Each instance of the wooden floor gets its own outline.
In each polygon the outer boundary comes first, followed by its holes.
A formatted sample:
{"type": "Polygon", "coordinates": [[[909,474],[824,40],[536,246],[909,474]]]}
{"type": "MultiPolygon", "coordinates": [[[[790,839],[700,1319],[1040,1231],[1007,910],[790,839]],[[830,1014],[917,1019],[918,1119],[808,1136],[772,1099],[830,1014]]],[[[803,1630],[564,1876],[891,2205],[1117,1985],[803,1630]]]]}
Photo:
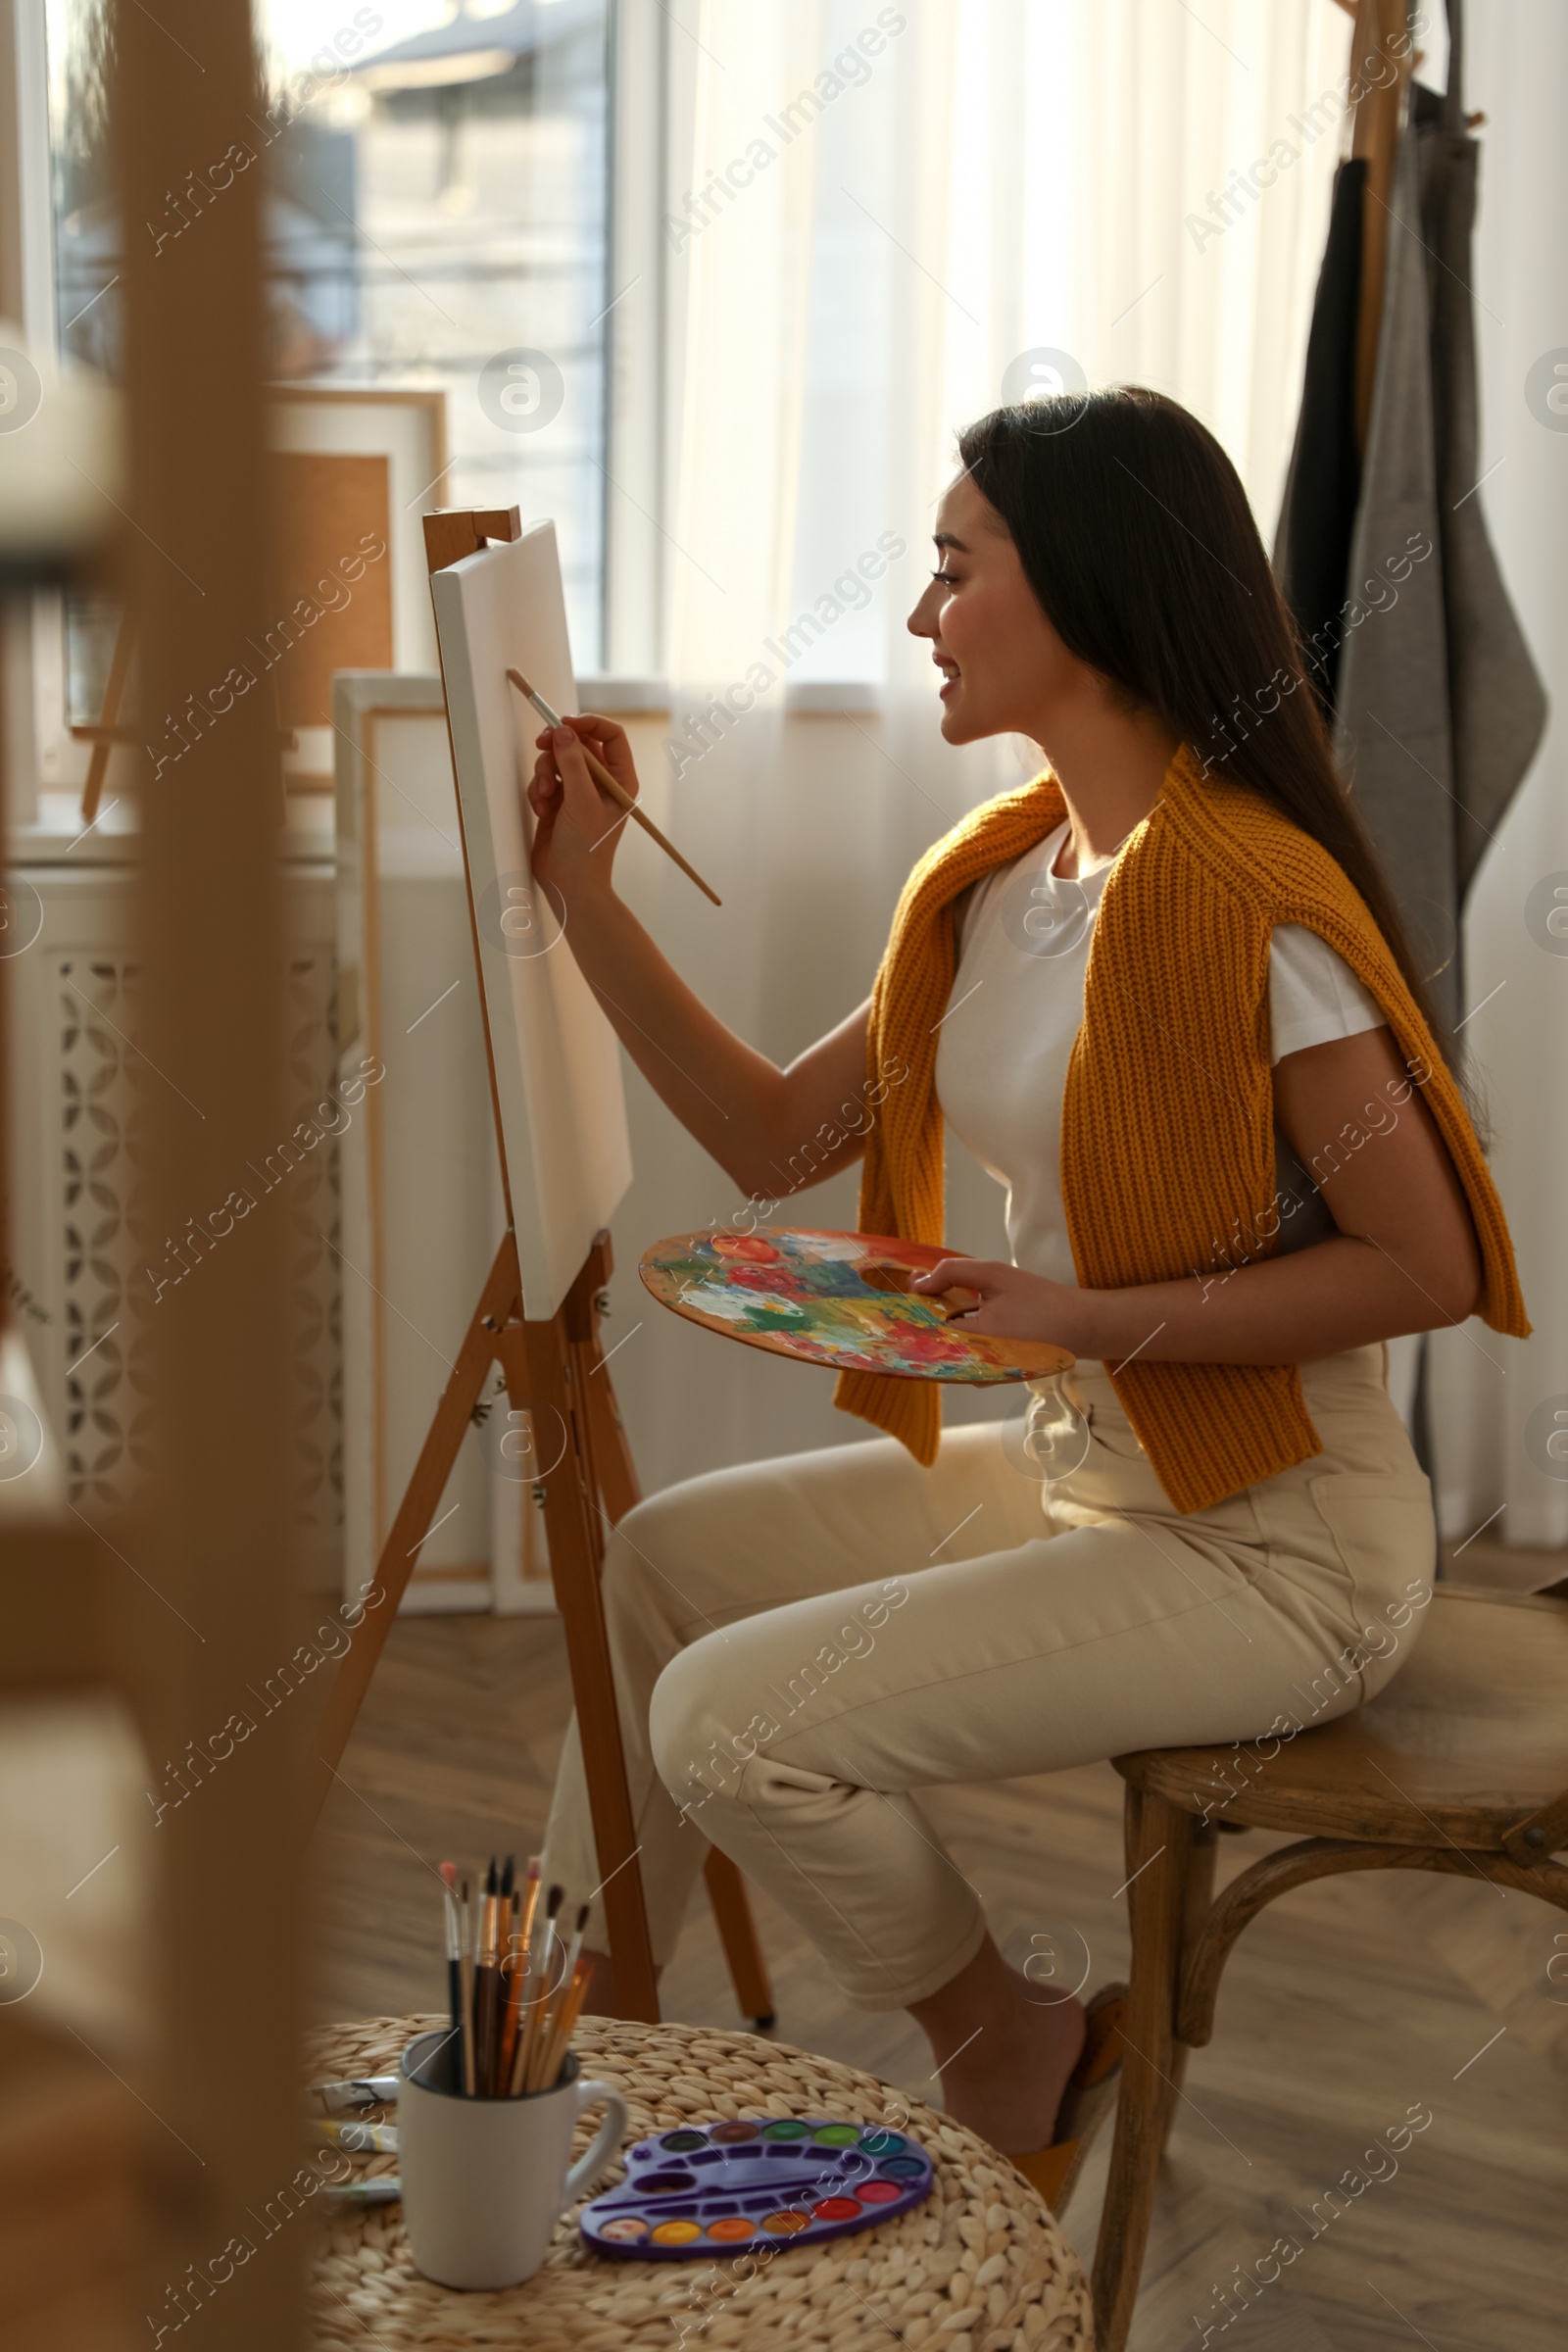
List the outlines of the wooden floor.
{"type": "MultiPolygon", "coordinates": [[[[1221,2338],[1220,2290],[1287,2233],[1303,2243],[1301,2255],[1225,2334],[1248,2352],[1341,2352],[1421,2344],[1448,2352],[1564,2352],[1564,2202],[1568,2184],[1568,1945],[1560,1914],[1487,1886],[1396,1875],[1333,1880],[1266,1910],[1239,1946],[1222,1988],[1215,2042],[1193,2057],[1162,2180],[1132,2352],[1170,2352],[1221,2338]],[[1310,2240],[1302,2219],[1382,2132],[1414,2111],[1433,2119],[1387,2177],[1310,2240]]],[[[441,2007],[444,1978],[435,1860],[537,1849],[568,1704],[562,1633],[555,1619],[406,1619],[396,1627],[321,1826],[317,2020],[441,2007]]],[[[999,1940],[1017,1962],[1048,1936],[1091,1984],[1126,1972],[1117,1776],[1100,1765],[1026,1782],[927,1793],[930,1813],[985,1897],[999,1940]]],[[[777,1990],[780,2037],[873,2070],[898,2087],[931,2097],[930,2061],[918,2033],[902,2014],[868,2017],[840,2007],[813,1951],[763,1897],[757,1902],[777,1990]]],[[[665,2014],[692,2023],[738,2024],[711,1919],[698,1897],[663,1986],[665,2014]]],[[[1067,2223],[1086,2264],[1092,2256],[1105,2155],[1101,2150],[1067,2223]]],[[[1232,1875],[1276,1841],[1256,1833],[1221,1840],[1221,1876],[1232,1875]]]]}

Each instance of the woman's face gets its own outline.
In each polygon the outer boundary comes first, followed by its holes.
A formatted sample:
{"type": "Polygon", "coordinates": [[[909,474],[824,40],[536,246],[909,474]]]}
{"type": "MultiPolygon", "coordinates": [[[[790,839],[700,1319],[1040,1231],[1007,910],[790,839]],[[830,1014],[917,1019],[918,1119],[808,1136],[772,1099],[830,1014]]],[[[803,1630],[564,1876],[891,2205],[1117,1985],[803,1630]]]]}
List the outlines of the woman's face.
{"type": "Polygon", "coordinates": [[[1010,731],[1041,743],[1051,732],[1051,716],[1089,686],[1094,674],[1068,651],[1038,603],[1003,520],[964,472],[940,501],[934,534],[939,567],[909,617],[908,630],[931,641],[934,661],[943,672],[941,734],[956,745],[1010,731]]]}

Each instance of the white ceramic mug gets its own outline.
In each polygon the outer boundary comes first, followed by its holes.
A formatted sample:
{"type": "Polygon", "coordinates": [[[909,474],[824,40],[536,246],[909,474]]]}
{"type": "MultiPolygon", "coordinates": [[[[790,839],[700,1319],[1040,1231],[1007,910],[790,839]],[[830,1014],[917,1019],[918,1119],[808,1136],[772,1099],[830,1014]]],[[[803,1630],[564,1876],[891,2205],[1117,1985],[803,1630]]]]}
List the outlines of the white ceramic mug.
{"type": "Polygon", "coordinates": [[[398,2128],[404,2215],[414,2263],[425,2277],[452,2287],[496,2289],[525,2281],[541,2267],[562,2210],[606,2172],[627,2130],[627,2109],[619,2092],[606,2082],[580,2080],[576,2054],[570,2051],[555,2087],[514,2097],[462,2097],[458,2086],[456,2039],[448,2028],[416,2035],[402,2053],[398,2128]],[[610,2110],[585,2154],[567,2171],[574,2123],[584,2108],[602,2099],[610,2110]]]}

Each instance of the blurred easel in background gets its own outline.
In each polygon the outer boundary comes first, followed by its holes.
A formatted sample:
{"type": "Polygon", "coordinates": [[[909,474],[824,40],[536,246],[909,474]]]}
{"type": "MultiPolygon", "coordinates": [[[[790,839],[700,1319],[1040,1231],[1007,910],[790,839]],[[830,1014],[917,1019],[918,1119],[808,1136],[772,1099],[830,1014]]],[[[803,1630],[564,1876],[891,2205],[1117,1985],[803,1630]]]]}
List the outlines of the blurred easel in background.
{"type": "MultiPolygon", "coordinates": [[[[298,1748],[285,1733],[262,1734],[232,1750],[193,1802],[102,1866],[151,1879],[151,1964],[143,2034],[109,2050],[89,2011],[62,1996],[47,1942],[19,1921],[0,1924],[0,2338],[9,2352],[125,2352],[197,2322],[196,2339],[235,2352],[301,2352],[307,2230],[268,2230],[255,2219],[300,2172],[299,2068],[303,1912],[298,1748]]],[[[220,154],[257,100],[257,60],[247,0],[161,0],[157,14],[111,0],[104,29],[120,223],[126,477],[84,523],[81,482],[112,479],[114,449],[73,434],[73,391],[39,356],[46,415],[6,437],[5,463],[26,501],[0,493],[0,589],[111,587],[133,614],[138,692],[159,718],[205,693],[269,626],[270,562],[260,172],[238,176],[200,230],[161,257],[132,224],[154,218],[196,155],[220,154]],[[61,532],[40,528],[39,467],[59,466],[61,532]]],[[[23,1726],[32,1701],[63,1707],[84,1756],[94,1749],[93,1706],[108,1697],[128,1714],[151,1773],[196,1744],[300,1639],[289,1240],[284,1220],[257,1218],[243,1247],[215,1257],[156,1326],[149,1353],[157,1461],[149,1504],[98,1531],[50,1487],[36,1418],[9,1412],[0,1448],[34,1447],[21,1474],[0,1478],[0,1697],[23,1726]]],[[[223,1192],[261,1130],[282,1132],[287,1104],[285,872],[275,851],[281,793],[276,724],[260,695],[236,704],[140,801],[135,885],[144,954],[134,1051],[151,1066],[140,1135],[150,1218],[161,1232],[223,1192]]],[[[132,670],[131,630],[122,628],[88,787],[101,795],[132,670]]],[[[25,1113],[0,1065],[0,1117],[7,1151],[25,1113]]],[[[0,309],[25,315],[17,284],[4,283],[0,309]]],[[[113,1955],[122,1980],[141,1974],[129,1950],[113,1955]]]]}

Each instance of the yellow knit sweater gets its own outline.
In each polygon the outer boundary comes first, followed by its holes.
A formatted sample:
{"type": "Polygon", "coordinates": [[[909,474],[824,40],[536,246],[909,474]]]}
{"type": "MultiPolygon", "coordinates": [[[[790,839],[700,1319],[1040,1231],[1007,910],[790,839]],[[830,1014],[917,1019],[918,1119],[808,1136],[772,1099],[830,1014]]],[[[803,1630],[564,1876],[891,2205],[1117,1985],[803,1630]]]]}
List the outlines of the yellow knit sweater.
{"type": "MultiPolygon", "coordinates": [[[[1325,939],[1374,996],[1438,1125],[1467,1195],[1484,1261],[1483,1317],[1495,1330],[1523,1337],[1529,1330],[1503,1212],[1460,1095],[1366,906],[1331,855],[1257,795],[1202,780],[1185,744],[1169,766],[1158,805],[1125,842],[1104,884],[1085,977],[1083,1019],[1069,1064],[1062,1107],[1061,1186],[1078,1283],[1100,1290],[1222,1274],[1245,1257],[1267,1256],[1278,1225],[1266,997],[1270,937],[1275,923],[1303,924],[1325,939]]],[[[1060,786],[1050,771],[973,811],[923,857],[903,891],[871,1001],[867,1068],[872,1077],[896,1054],[910,1069],[869,1133],[858,1206],[860,1230],[939,1243],[944,1239],[943,1122],[933,1087],[938,1032],[954,974],[953,901],[987,872],[1023,855],[1066,816],[1060,786]]],[[[1192,1513],[1321,1451],[1295,1366],[1138,1361],[1112,1375],[1120,1401],[1176,1510],[1192,1513]]],[[[937,1386],[845,1372],[835,1401],[901,1439],[924,1465],[935,1460],[941,1434],[937,1386]]]]}

